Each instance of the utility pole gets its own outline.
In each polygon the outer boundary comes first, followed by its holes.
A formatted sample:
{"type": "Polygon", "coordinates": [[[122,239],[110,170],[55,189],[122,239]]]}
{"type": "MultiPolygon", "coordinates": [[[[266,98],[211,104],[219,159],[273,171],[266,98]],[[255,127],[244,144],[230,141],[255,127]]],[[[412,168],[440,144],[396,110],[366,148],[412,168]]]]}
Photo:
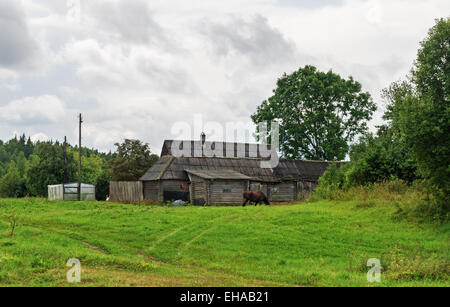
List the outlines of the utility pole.
{"type": "Polygon", "coordinates": [[[78,151],[79,149],[78,170],[78,185],[77,190],[78,196],[77,198],[79,202],[81,199],[81,127],[83,122],[82,115],[80,112],[79,117],[79,146],[78,151]]]}
{"type": "Polygon", "coordinates": [[[64,140],[63,148],[64,154],[64,180],[63,184],[68,183],[67,174],[67,154],[66,150],[67,146],[67,138],[65,135],[64,140]]]}

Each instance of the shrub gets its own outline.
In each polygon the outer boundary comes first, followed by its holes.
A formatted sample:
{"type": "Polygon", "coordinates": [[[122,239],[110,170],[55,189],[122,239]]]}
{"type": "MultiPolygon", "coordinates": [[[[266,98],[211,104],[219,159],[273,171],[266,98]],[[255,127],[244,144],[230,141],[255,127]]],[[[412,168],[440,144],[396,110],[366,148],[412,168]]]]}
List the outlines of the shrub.
{"type": "Polygon", "coordinates": [[[19,173],[19,172],[14,162],[12,162],[9,167],[8,172],[1,178],[0,179],[0,197],[16,197],[20,196],[21,179],[19,173]]]}
{"type": "Polygon", "coordinates": [[[383,271],[389,279],[400,280],[422,280],[426,279],[433,280],[448,280],[450,276],[450,266],[449,262],[436,256],[427,255],[420,249],[413,253],[408,252],[405,247],[401,247],[398,243],[394,246],[389,248],[388,251],[381,256],[381,262],[383,267],[383,271]]]}
{"type": "Polygon", "coordinates": [[[362,209],[375,207],[379,203],[395,206],[396,209],[393,215],[394,220],[400,220],[405,219],[411,222],[428,223],[433,223],[435,222],[444,223],[448,222],[449,216],[447,211],[441,207],[440,200],[435,197],[436,192],[429,192],[430,187],[428,186],[426,181],[419,181],[410,186],[406,182],[395,178],[391,180],[359,186],[346,188],[341,188],[327,184],[327,180],[333,176],[327,175],[324,180],[320,180],[319,186],[308,201],[316,201],[322,199],[344,201],[356,201],[355,209],[362,209]]]}

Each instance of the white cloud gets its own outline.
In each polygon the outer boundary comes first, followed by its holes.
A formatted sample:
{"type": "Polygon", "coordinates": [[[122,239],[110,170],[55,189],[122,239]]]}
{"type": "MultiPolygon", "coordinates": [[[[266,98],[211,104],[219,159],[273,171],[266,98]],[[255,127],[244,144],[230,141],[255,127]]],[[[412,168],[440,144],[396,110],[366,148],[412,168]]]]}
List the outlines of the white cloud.
{"type": "Polygon", "coordinates": [[[97,86],[105,83],[108,84],[117,84],[125,82],[125,74],[127,72],[122,70],[128,60],[123,53],[123,49],[119,46],[108,44],[101,45],[98,41],[90,38],[85,40],[72,40],[65,45],[61,54],[63,59],[69,62],[75,62],[77,66],[76,71],[78,77],[82,80],[88,82],[94,82],[97,86]]]}
{"type": "Polygon", "coordinates": [[[40,141],[42,142],[49,141],[50,139],[46,134],[42,133],[37,133],[35,134],[34,134],[30,137],[33,143],[34,142],[40,141]]]}
{"type": "Polygon", "coordinates": [[[31,97],[25,97],[21,99],[12,101],[4,106],[0,106],[0,120],[14,124],[27,125],[35,125],[45,123],[63,123],[66,112],[64,103],[56,96],[44,95],[45,96],[31,97]]]}
{"type": "Polygon", "coordinates": [[[8,90],[13,91],[17,90],[19,88],[18,79],[18,75],[16,72],[9,70],[0,68],[0,90],[2,87],[8,90]]]}

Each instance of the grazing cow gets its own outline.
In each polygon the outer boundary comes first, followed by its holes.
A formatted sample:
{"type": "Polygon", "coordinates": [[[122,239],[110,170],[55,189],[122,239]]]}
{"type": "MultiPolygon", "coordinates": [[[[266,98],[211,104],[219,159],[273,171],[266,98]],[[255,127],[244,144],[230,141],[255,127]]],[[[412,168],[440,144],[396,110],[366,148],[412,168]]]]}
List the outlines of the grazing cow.
{"type": "Polygon", "coordinates": [[[270,204],[266,196],[263,192],[259,191],[258,192],[250,191],[246,191],[245,193],[244,191],[243,198],[244,199],[243,206],[244,206],[249,202],[254,202],[256,207],[259,203],[260,203],[264,202],[266,205],[270,205],[270,204]]]}

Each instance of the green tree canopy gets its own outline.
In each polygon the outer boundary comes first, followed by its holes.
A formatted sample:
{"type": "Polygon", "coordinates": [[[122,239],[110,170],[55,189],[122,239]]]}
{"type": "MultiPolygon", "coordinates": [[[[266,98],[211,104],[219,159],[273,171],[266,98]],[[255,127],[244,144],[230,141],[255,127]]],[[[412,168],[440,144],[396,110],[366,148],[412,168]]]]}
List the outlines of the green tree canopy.
{"type": "Polygon", "coordinates": [[[20,189],[21,179],[18,168],[17,167],[15,162],[11,161],[8,167],[8,171],[7,172],[0,180],[0,197],[16,197],[21,196],[20,193],[21,193],[20,189]]]}
{"type": "Polygon", "coordinates": [[[112,177],[117,181],[133,181],[137,180],[157,161],[159,157],[151,153],[150,149],[148,144],[144,144],[138,140],[132,140],[126,139],[122,144],[116,143],[117,151],[116,157],[112,160],[110,162],[112,173],[112,177]]]}
{"type": "MultiPolygon", "coordinates": [[[[344,159],[349,149],[349,143],[358,135],[367,131],[367,124],[376,108],[376,106],[369,93],[362,91],[362,86],[351,77],[347,80],[330,71],[326,73],[318,71],[314,66],[306,66],[289,75],[284,74],[278,81],[273,96],[266,100],[257,108],[257,112],[252,116],[252,120],[256,124],[278,120],[280,127],[280,148],[284,156],[288,158],[299,158],[315,160],[324,160],[335,161],[344,159]]],[[[268,135],[262,135],[261,131],[257,131],[257,136],[262,139],[268,135]]]]}
{"type": "Polygon", "coordinates": [[[31,162],[27,174],[27,186],[32,196],[46,196],[48,190],[47,186],[49,185],[65,183],[65,178],[69,181],[75,181],[76,175],[76,164],[73,155],[67,154],[67,164],[64,160],[64,149],[62,144],[53,144],[49,142],[36,144],[35,154],[31,156],[31,162]]]}
{"type": "Polygon", "coordinates": [[[421,44],[413,70],[411,80],[414,91],[398,100],[397,104],[399,125],[403,138],[417,160],[418,168],[422,175],[438,188],[442,196],[441,201],[446,207],[448,212],[450,197],[450,97],[450,19],[438,19],[436,24],[429,32],[428,36],[421,44]]]}

